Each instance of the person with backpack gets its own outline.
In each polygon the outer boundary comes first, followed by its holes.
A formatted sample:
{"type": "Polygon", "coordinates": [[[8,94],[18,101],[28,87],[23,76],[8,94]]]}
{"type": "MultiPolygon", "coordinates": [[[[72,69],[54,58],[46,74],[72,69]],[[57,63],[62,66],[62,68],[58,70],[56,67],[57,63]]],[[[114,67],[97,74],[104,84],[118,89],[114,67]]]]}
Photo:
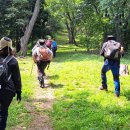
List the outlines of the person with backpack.
{"type": "Polygon", "coordinates": [[[43,39],[39,39],[38,42],[39,46],[38,46],[34,49],[32,53],[32,57],[34,62],[35,63],[37,64],[38,72],[38,78],[40,85],[41,88],[44,88],[45,87],[44,82],[45,70],[48,65],[49,65],[52,58],[53,53],[52,52],[47,46],[46,48],[45,40],[43,39]]]}
{"type": "Polygon", "coordinates": [[[57,43],[54,38],[52,41],[52,46],[53,58],[56,57],[57,45],[57,43]]]}
{"type": "Polygon", "coordinates": [[[104,43],[101,50],[100,54],[104,57],[104,64],[102,68],[101,73],[102,85],[98,88],[101,90],[106,90],[107,92],[108,88],[107,83],[106,72],[110,70],[112,71],[114,81],[115,91],[115,96],[118,97],[120,96],[120,85],[119,76],[120,62],[120,58],[123,56],[124,52],[122,45],[118,42],[117,42],[115,37],[112,35],[108,35],[107,38],[107,42],[104,43]]]}
{"type": "Polygon", "coordinates": [[[17,101],[20,102],[21,100],[21,92],[22,87],[21,82],[21,77],[18,62],[15,57],[14,57],[12,53],[13,49],[12,45],[12,41],[11,39],[7,37],[3,37],[0,41],[0,130],[5,130],[6,126],[7,119],[8,115],[8,110],[14,96],[17,95],[17,101]]]}

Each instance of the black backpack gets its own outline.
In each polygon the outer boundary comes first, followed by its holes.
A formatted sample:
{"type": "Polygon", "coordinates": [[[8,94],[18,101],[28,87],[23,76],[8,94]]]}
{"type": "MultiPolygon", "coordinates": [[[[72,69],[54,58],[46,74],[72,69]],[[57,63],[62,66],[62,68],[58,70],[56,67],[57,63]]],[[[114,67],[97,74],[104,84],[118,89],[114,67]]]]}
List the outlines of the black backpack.
{"type": "Polygon", "coordinates": [[[116,42],[113,40],[108,40],[110,41],[106,42],[106,46],[104,48],[104,56],[105,58],[114,59],[119,59],[121,55],[120,54],[120,50],[121,44],[117,42],[116,42]]]}
{"type": "Polygon", "coordinates": [[[1,58],[0,59],[0,90],[1,90],[6,86],[9,81],[11,77],[11,75],[8,75],[8,62],[14,57],[10,55],[8,55],[5,59],[1,58]]]}

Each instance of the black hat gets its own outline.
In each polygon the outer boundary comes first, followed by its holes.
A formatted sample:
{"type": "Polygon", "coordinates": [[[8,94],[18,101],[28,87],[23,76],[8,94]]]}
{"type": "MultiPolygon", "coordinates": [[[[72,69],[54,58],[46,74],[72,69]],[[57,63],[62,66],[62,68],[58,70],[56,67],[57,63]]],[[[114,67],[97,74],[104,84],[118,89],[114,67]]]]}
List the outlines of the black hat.
{"type": "Polygon", "coordinates": [[[107,40],[115,40],[116,39],[115,36],[111,35],[108,35],[107,38],[107,40]]]}
{"type": "Polygon", "coordinates": [[[39,39],[37,43],[41,45],[42,43],[42,45],[45,44],[45,40],[43,39],[39,39]]]}

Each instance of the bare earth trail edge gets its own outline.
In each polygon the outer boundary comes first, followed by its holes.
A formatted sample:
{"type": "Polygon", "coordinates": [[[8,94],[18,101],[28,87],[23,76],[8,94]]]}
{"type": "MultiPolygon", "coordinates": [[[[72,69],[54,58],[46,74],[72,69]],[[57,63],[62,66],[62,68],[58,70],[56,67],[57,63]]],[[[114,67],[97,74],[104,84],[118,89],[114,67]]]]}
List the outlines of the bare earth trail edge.
{"type": "Polygon", "coordinates": [[[48,114],[47,113],[48,111],[52,109],[52,107],[54,99],[54,90],[50,87],[49,83],[49,79],[47,78],[45,78],[45,88],[41,88],[38,86],[34,88],[34,93],[32,97],[31,101],[26,102],[26,108],[29,112],[29,115],[31,115],[32,119],[31,118],[31,122],[28,126],[28,128],[24,127],[19,125],[14,128],[13,130],[53,130],[51,122],[48,114]]]}

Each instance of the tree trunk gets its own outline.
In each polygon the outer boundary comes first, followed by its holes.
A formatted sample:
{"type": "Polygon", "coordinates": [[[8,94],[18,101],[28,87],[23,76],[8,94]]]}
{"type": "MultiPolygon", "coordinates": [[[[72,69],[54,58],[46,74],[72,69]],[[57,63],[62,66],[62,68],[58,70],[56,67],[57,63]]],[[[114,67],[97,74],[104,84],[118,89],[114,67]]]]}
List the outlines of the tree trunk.
{"type": "Polygon", "coordinates": [[[23,35],[20,40],[21,42],[21,56],[26,56],[27,52],[27,45],[32,31],[35,23],[37,19],[40,9],[40,0],[36,0],[34,11],[30,21],[29,20],[29,24],[28,24],[24,33],[24,37],[23,35]]]}
{"type": "Polygon", "coordinates": [[[72,19],[69,12],[66,12],[67,16],[66,22],[67,32],[68,30],[68,35],[69,43],[75,44],[76,46],[75,33],[75,28],[73,23],[73,19],[72,21],[73,17],[72,19]],[[67,19],[68,19],[68,20],[67,21],[67,19]]]}
{"type": "Polygon", "coordinates": [[[76,46],[75,34],[74,35],[75,29],[70,25],[69,27],[68,23],[66,23],[67,31],[68,31],[68,35],[69,43],[75,44],[76,46]]]}

